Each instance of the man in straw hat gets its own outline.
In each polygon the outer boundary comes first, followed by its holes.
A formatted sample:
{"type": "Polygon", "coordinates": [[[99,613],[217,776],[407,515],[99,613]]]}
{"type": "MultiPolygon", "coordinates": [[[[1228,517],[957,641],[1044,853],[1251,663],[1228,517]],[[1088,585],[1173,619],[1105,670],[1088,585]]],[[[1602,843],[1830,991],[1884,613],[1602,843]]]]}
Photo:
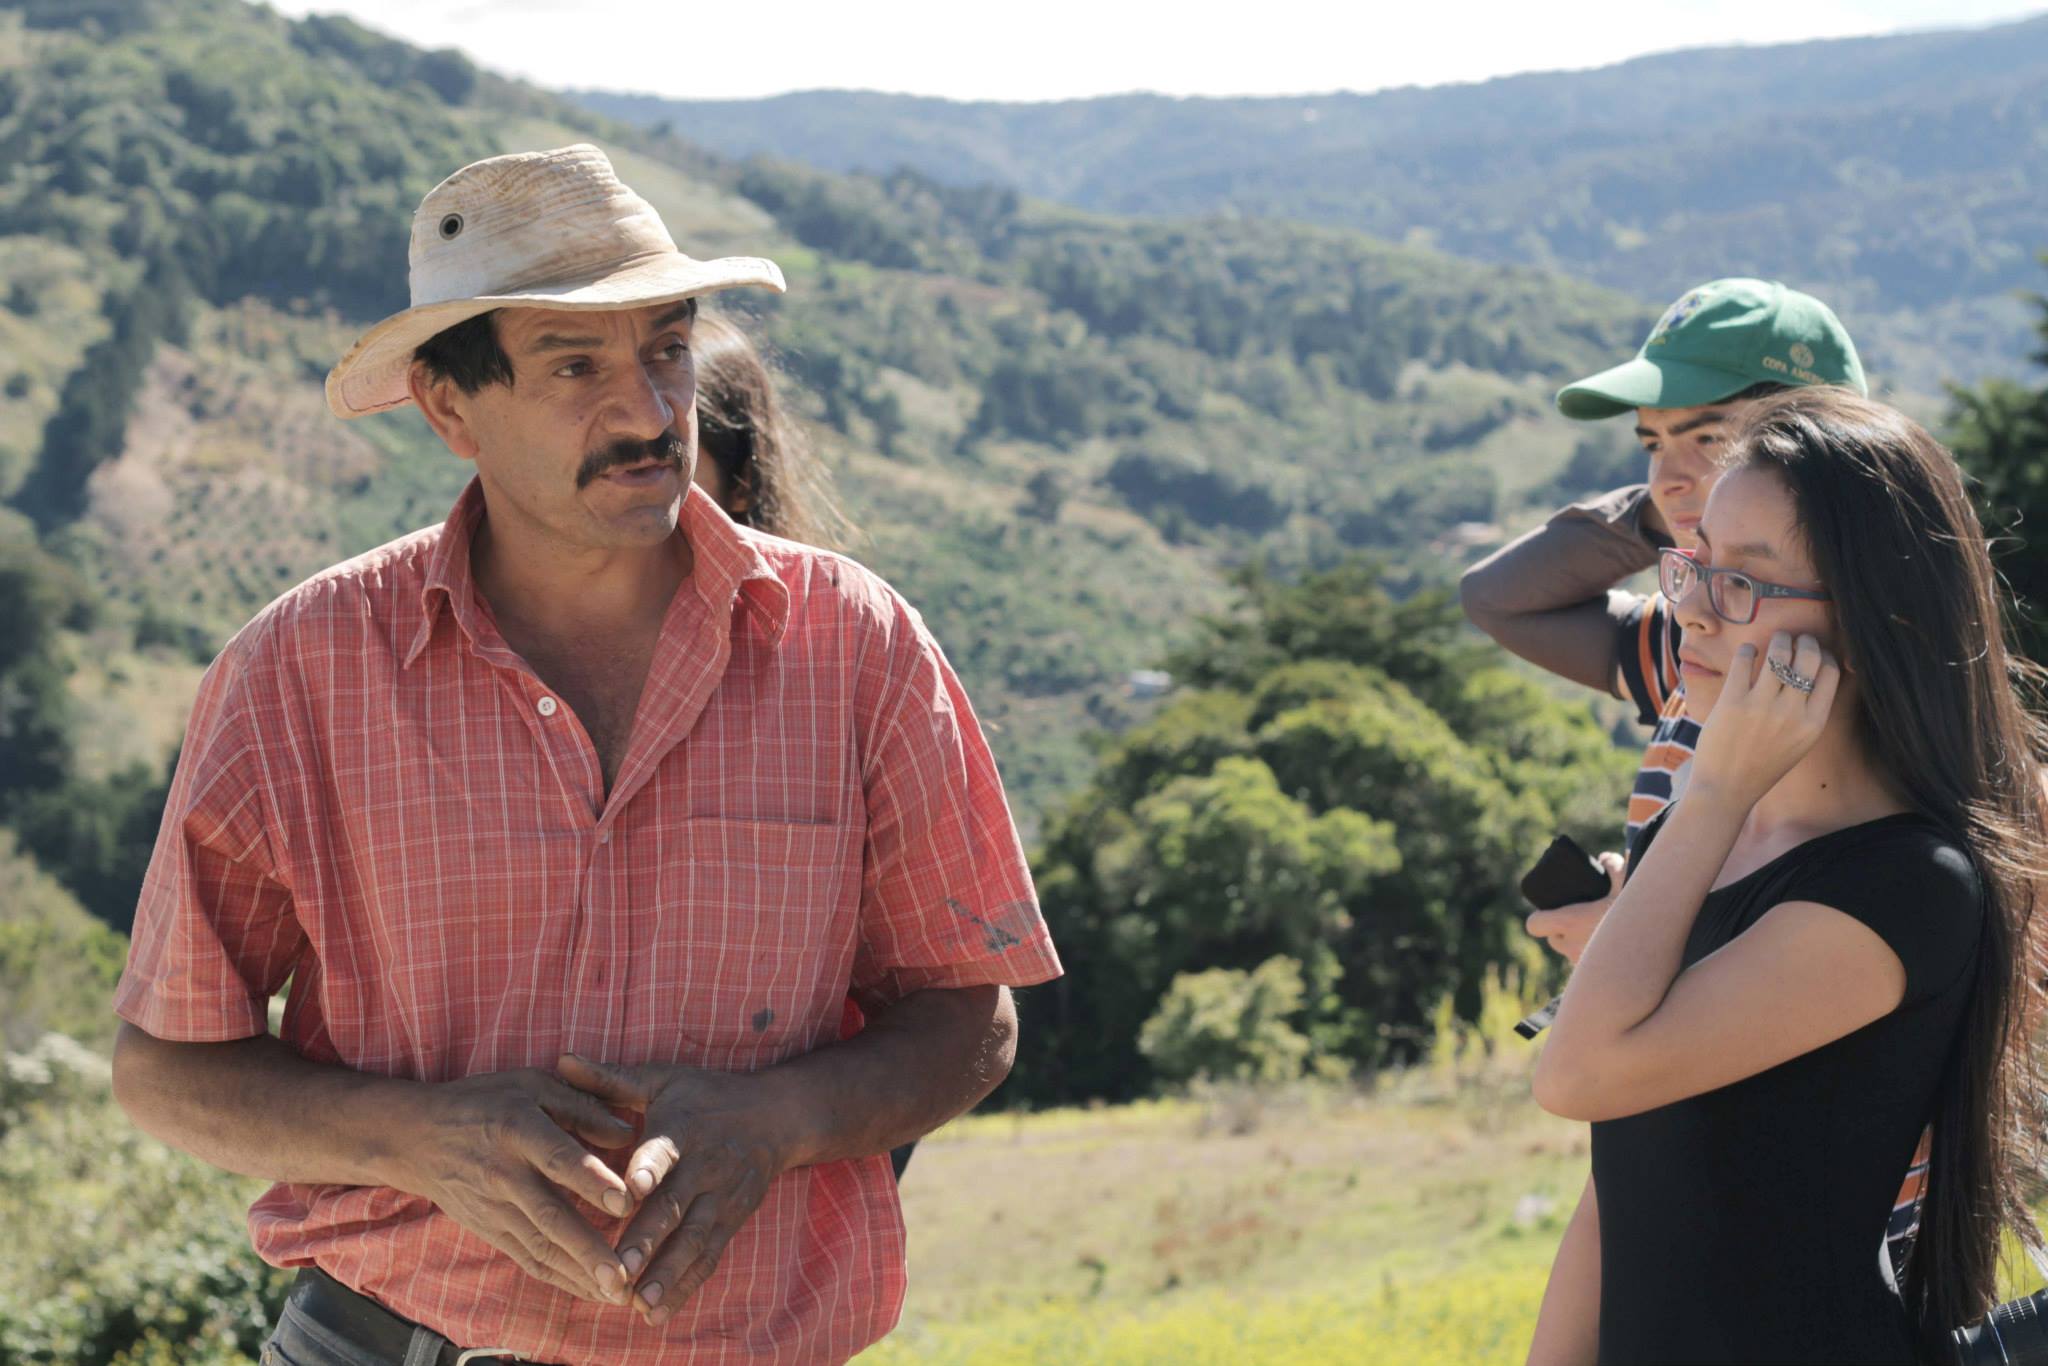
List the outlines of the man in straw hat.
{"type": "Polygon", "coordinates": [[[819,1362],[844,1360],[889,1331],[904,1297],[903,1230],[886,1152],[975,1104],[1007,1073],[1016,1031],[1008,990],[1058,974],[994,765],[960,684],[915,612],[873,575],[838,557],[735,527],[691,481],[695,433],[690,336],[698,295],[738,285],[783,288],[768,260],[692,260],[594,147],[580,146],[469,165],[426,195],[412,224],[410,309],[371,328],[328,377],[328,402],[342,419],[411,403],[476,476],[444,522],[321,573],[272,604],[229,644],[203,682],[141,902],[117,1006],[116,1095],[141,1126],[221,1167],[277,1180],[249,1214],[254,1245],[272,1263],[303,1268],[272,1341],[281,1362],[819,1362]],[[266,1034],[266,999],[290,981],[280,1039],[266,1034]],[[866,1029],[839,1042],[849,992],[869,1016],[866,1029]]]}

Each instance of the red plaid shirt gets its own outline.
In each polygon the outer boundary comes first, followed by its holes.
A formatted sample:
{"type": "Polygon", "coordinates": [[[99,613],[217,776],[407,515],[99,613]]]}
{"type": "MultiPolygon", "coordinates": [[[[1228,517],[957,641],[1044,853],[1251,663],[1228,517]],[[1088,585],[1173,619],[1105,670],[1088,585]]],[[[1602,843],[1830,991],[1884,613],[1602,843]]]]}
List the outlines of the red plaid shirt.
{"type": "MultiPolygon", "coordinates": [[[[612,793],[578,721],[506,644],[471,579],[469,548],[484,502],[473,483],[446,521],[316,576],[272,605],[226,647],[202,685],[140,904],[116,1010],[159,1039],[215,1042],[263,1033],[267,998],[291,980],[282,1037],[309,1059],[426,1081],[552,1063],[562,1050],[612,1060],[752,1071],[834,1042],[849,993],[872,1011],[921,988],[1040,983],[1059,973],[993,762],[960,684],[916,614],[879,579],[844,558],[735,528],[698,490],[684,504],[695,569],[672,602],[612,793]]],[[[254,1245],[273,1265],[313,1264],[462,1346],[508,1346],[530,1359],[568,1363],[844,1361],[895,1325],[905,1288],[903,1226],[886,1155],[785,1173],[692,1301],[658,1330],[627,1309],[581,1301],[533,1280],[423,1199],[383,1187],[276,1185],[249,1212],[254,1245]]],[[[624,1222],[591,1212],[614,1240],[624,1222]]]]}

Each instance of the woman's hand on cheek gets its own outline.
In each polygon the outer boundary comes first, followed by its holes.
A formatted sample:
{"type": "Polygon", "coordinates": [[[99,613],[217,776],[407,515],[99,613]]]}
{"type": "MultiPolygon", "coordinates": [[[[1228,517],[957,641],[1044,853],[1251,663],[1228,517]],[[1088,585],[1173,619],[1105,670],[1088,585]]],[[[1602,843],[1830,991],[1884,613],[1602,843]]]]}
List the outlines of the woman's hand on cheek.
{"type": "Polygon", "coordinates": [[[1740,647],[1724,678],[1722,690],[1702,730],[1693,760],[1690,792],[1708,791],[1746,808],[1764,795],[1810,751],[1821,737],[1840,681],[1840,665],[1826,655],[1816,637],[1777,632],[1760,659],[1753,645],[1740,647]],[[1769,665],[1773,658],[1813,683],[1810,694],[1781,680],[1769,665]]]}

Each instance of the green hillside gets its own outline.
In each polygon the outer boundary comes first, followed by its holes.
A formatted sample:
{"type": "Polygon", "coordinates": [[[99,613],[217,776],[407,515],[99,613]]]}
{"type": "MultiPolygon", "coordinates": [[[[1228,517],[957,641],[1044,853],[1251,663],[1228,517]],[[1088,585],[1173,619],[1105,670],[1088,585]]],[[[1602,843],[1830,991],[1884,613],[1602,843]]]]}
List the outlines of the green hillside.
{"type": "MultiPolygon", "coordinates": [[[[467,472],[409,411],[342,425],[325,412],[320,379],[362,324],[403,304],[406,225],[418,196],[463,161],[504,150],[597,140],[697,253],[760,252],[784,264],[789,296],[732,300],[775,348],[862,537],[851,549],[908,592],[962,667],[1035,845],[1033,871],[1069,976],[1022,996],[1021,1060],[991,1114],[935,1135],[905,1184],[915,1283],[903,1330],[873,1361],[1508,1360],[1524,1339],[1552,1242],[1583,1170],[1583,1141],[1526,1104],[1526,1052],[1505,1030],[1560,971],[1521,931],[1512,878],[1556,828],[1611,841],[1631,763],[1583,702],[1564,703],[1465,627],[1446,585],[1461,560],[1542,505],[1613,482],[1638,463],[1622,428],[1566,425],[1547,408],[1558,381],[1628,350],[1649,319],[1631,299],[1530,268],[1477,264],[1336,229],[1240,220],[1119,219],[910,174],[858,176],[718,156],[334,19],[291,22],[241,0],[0,0],[0,1222],[18,1241],[0,1265],[0,1360],[119,1366],[249,1366],[291,1283],[250,1251],[240,1215],[257,1188],[144,1136],[110,1097],[108,999],[198,672],[241,621],[306,573],[441,516],[467,472]],[[1163,701],[1133,696],[1131,670],[1167,663],[1178,685],[1163,701]]],[[[1973,416],[1980,445],[2037,446],[2036,396],[2010,388],[1973,416]]]]}
{"type": "MultiPolygon", "coordinates": [[[[1453,988],[1510,924],[1448,874],[1463,824],[1424,825],[1397,846],[1360,812],[1361,786],[1295,799],[1257,768],[1324,712],[1349,758],[1416,764],[1416,791],[1482,792],[1510,803],[1493,854],[1551,813],[1542,794],[1571,767],[1606,776],[1618,758],[1590,717],[1497,670],[1469,669],[1501,724],[1467,747],[1406,690],[1457,656],[1448,599],[1413,588],[1448,576],[1482,524],[1613,476],[1626,435],[1572,430],[1545,413],[1555,383],[1624,349],[1648,319],[1631,301],[1550,275],[1469,264],[1328,229],[1119,221],[912,177],[852,178],[769,164],[735,165],[336,20],[289,21],[238,0],[42,0],[0,5],[0,773],[0,1217],[29,1240],[0,1267],[0,1360],[198,1366],[248,1362],[290,1281],[250,1253],[238,1215],[253,1186],[170,1150],[127,1124],[107,1094],[108,999],[163,800],[166,768],[201,668],[248,615],[309,572],[441,516],[467,472],[410,412],[342,425],[325,413],[320,378],[363,323],[401,305],[410,207],[454,166],[493,152],[596,139],[695,252],[761,252],[788,270],[789,297],[737,301],[775,346],[862,537],[853,548],[920,604],[973,691],[1027,826],[1091,784],[1097,732],[1125,733],[1115,779],[1143,809],[1123,887],[1153,870],[1188,881],[1245,852],[1284,874],[1313,916],[1280,941],[1213,896],[1231,920],[1149,950],[1143,986],[1115,952],[1033,1011],[1033,1058],[1004,1098],[1040,1102],[1102,1083],[1055,1063],[1107,991],[1142,1014],[1198,953],[1228,992],[1233,954],[1302,953],[1317,991],[1262,1033],[1313,1039],[1318,1076],[1420,1045],[1350,1008],[1380,973],[1417,965],[1413,996],[1453,988]],[[1271,724],[1246,712],[1210,743],[1198,724],[1240,682],[1211,667],[1166,705],[1129,696],[1127,676],[1193,641],[1237,638],[1196,620],[1232,598],[1231,571],[1257,557],[1286,572],[1324,567],[1363,549],[1391,560],[1385,576],[1306,581],[1257,616],[1284,637],[1222,652],[1266,671],[1283,643],[1328,661],[1271,724]],[[1390,916],[1459,926],[1457,962],[1349,927],[1374,895],[1390,916]],[[1418,738],[1372,732],[1383,715],[1418,738]]],[[[1119,934],[1074,816],[1046,908],[1061,935],[1119,934]]],[[[1119,1043],[1118,1094],[1172,1078],[1119,1043]]],[[[1218,1052],[1199,1027],[1166,1041],[1187,1056],[1218,1052]]],[[[1259,983],[1302,976],[1276,957],[1259,983]]]]}
{"type": "Polygon", "coordinates": [[[779,155],[833,170],[913,170],[957,183],[994,183],[1101,212],[1168,216],[1219,212],[1337,224],[1482,260],[1544,265],[1661,303],[1695,280],[1736,273],[1783,278],[1826,293],[1864,342],[1873,369],[1915,393],[1939,393],[1939,381],[2019,371],[2028,345],[2028,318],[2012,292],[2029,286],[2048,217],[2048,16],[1986,29],[1667,53],[1595,71],[1516,76],[1473,85],[1268,99],[1182,99],[1143,95],[1037,104],[964,103],[859,92],[813,92],[757,101],[690,102],[596,92],[578,96],[588,107],[646,125],[667,124],[722,155],[779,155]]]}
{"type": "Polygon", "coordinates": [[[1360,548],[1390,553],[1412,579],[1452,567],[1429,547],[1457,527],[1508,517],[1567,482],[1598,483],[1625,451],[1619,433],[1575,431],[1547,415],[1547,392],[1568,373],[1624,351],[1647,321],[1637,304],[1551,275],[1467,263],[1324,228],[1117,221],[912,176],[840,177],[772,163],[727,164],[679,141],[610,124],[555,97],[329,18],[292,22],[238,0],[37,0],[0,8],[0,490],[20,515],[7,535],[35,538],[83,581],[87,598],[56,647],[76,718],[134,715],[142,723],[116,743],[80,722],[77,761],[99,777],[161,754],[188,699],[195,666],[264,601],[315,569],[440,516],[465,475],[410,412],[343,426],[324,414],[318,379],[362,323],[403,304],[405,228],[418,195],[477,155],[594,138],[663,212],[687,250],[760,252],[782,261],[793,285],[787,299],[736,299],[780,350],[863,539],[852,548],[921,604],[973,689],[1026,820],[1087,775],[1087,734],[1134,719],[1126,675],[1159,659],[1181,623],[1222,600],[1222,571],[1251,554],[1305,567],[1360,548]]]}
{"type": "Polygon", "coordinates": [[[0,828],[0,998],[7,1006],[0,1014],[0,1055],[26,1050],[51,1031],[100,1047],[111,1043],[115,1021],[106,1006],[126,954],[126,941],[90,915],[53,879],[19,851],[12,833],[0,828]]]}

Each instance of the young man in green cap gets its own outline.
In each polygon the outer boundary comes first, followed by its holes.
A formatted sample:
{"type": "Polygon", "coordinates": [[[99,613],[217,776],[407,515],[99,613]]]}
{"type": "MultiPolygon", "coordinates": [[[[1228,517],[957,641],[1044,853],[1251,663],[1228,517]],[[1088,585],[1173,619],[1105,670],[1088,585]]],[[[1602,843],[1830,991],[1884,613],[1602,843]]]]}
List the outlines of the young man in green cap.
{"type": "MultiPolygon", "coordinates": [[[[1576,420],[1601,420],[1632,413],[1637,436],[1648,455],[1647,481],[1573,505],[1465,572],[1460,593],[1468,618],[1507,649],[1557,674],[1635,702],[1643,723],[1657,727],[1630,800],[1628,841],[1675,796],[1698,729],[1676,706],[1678,633],[1660,598],[1631,594],[1619,585],[1654,564],[1664,546],[1689,547],[1714,479],[1720,439],[1744,402],[1792,385],[1837,384],[1868,394],[1854,344],[1836,316],[1818,299],[1774,282],[1732,277],[1691,289],[1666,311],[1633,359],[1563,388],[1556,400],[1561,413],[1576,420]]],[[[1605,902],[1532,916],[1531,930],[1574,962],[1605,902]]]]}
{"type": "MultiPolygon", "coordinates": [[[[1679,629],[1662,597],[1633,594],[1620,585],[1656,564],[1663,547],[1694,548],[1698,522],[1717,475],[1720,443],[1745,403],[1794,385],[1837,384],[1867,395],[1868,387],[1853,342],[1837,317],[1819,300],[1775,282],[1730,277],[1691,289],[1667,309],[1633,359],[1563,388],[1555,401],[1565,417],[1589,422],[1633,414],[1635,434],[1649,457],[1646,481],[1572,505],[1464,573],[1460,595],[1468,618],[1508,650],[1559,675],[1633,701],[1643,722],[1655,728],[1631,794],[1626,835],[1629,844],[1680,792],[1700,727],[1683,713],[1678,674],[1679,629]]],[[[1543,1364],[1590,1359],[1597,1317],[1597,1204],[1590,1180],[1559,1248],[1529,1360],[1543,1364]]],[[[1573,963],[1612,898],[1531,914],[1529,931],[1573,963]]],[[[1880,1261],[1895,1272],[1916,1224],[1917,1197],[1927,1158],[1925,1138],[1906,1176],[1880,1261]]],[[[1622,855],[1601,855],[1618,887],[1622,855]]]]}

